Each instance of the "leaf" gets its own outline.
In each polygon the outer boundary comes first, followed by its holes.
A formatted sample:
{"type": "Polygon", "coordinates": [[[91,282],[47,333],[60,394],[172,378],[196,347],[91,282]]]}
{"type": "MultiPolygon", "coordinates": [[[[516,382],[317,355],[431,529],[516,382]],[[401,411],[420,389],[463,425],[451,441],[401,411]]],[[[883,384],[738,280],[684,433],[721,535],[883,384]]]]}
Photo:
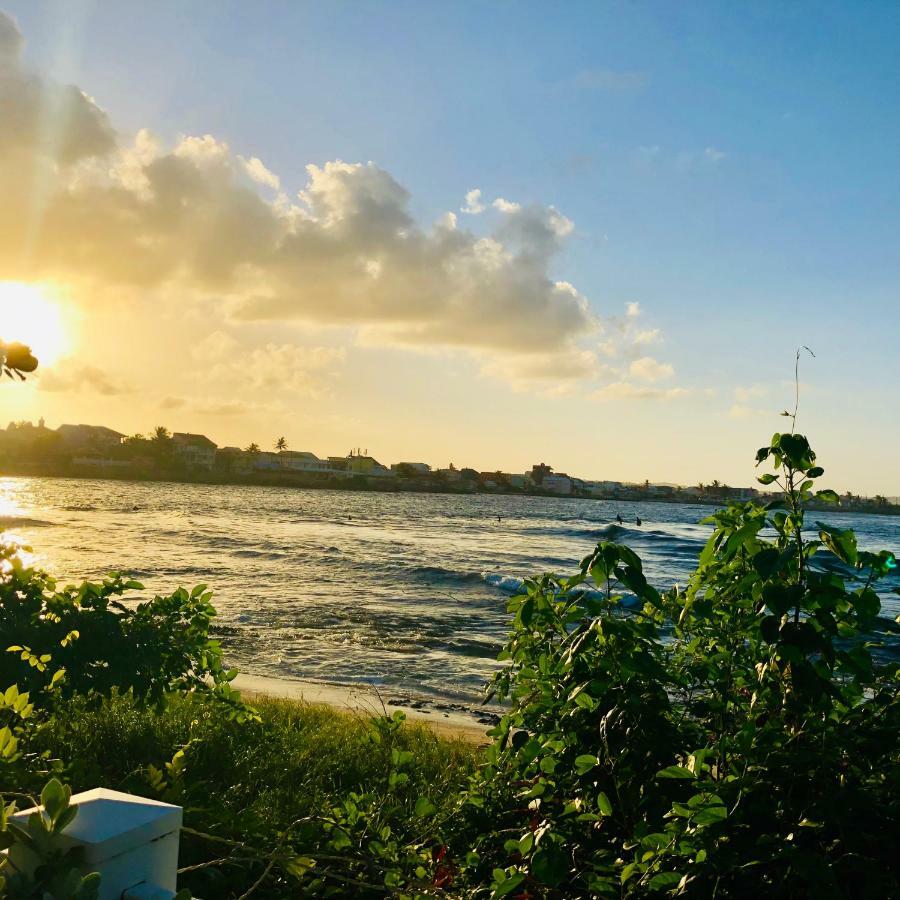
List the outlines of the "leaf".
{"type": "Polygon", "coordinates": [[[712,805],[705,808],[699,811],[694,818],[695,823],[699,825],[711,825],[722,821],[727,818],[727,810],[725,806],[712,805]]]}
{"type": "Polygon", "coordinates": [[[762,475],[757,477],[757,481],[761,484],[766,485],[770,485],[776,481],[776,475],[770,473],[766,473],[762,475]]]}
{"type": "Polygon", "coordinates": [[[420,797],[416,802],[414,810],[416,816],[422,818],[430,816],[436,811],[435,805],[426,797],[420,797]]]}
{"type": "Polygon", "coordinates": [[[569,855],[555,844],[540,848],[532,857],[531,866],[532,874],[541,882],[550,886],[555,886],[561,883],[565,878],[569,868],[569,855]]]}
{"type": "Polygon", "coordinates": [[[674,765],[665,768],[656,773],[656,778],[661,779],[673,779],[694,780],[694,774],[684,767],[674,765]]]}
{"type": "Polygon", "coordinates": [[[856,565],[858,554],[856,536],[852,529],[843,530],[835,527],[818,523],[820,538],[827,548],[842,561],[849,565],[856,565]]]}
{"type": "Polygon", "coordinates": [[[600,792],[597,798],[598,808],[602,816],[611,816],[613,811],[612,805],[606,793],[604,792],[600,792]]]}
{"type": "Polygon", "coordinates": [[[578,775],[584,775],[599,764],[599,758],[590,754],[584,754],[577,757],[574,761],[574,766],[578,775]]]}
{"type": "Polygon", "coordinates": [[[649,883],[650,890],[665,890],[676,885],[681,881],[682,875],[676,872],[662,872],[653,877],[649,883]]]}

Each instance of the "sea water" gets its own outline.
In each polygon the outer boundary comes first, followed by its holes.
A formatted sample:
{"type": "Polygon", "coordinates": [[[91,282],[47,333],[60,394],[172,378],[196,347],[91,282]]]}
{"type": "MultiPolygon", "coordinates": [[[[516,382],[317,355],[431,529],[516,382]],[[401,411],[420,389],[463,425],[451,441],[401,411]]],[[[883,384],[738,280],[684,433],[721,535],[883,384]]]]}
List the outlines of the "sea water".
{"type": "MultiPolygon", "coordinates": [[[[65,582],[99,577],[113,570],[131,574],[146,586],[147,594],[205,582],[214,592],[219,632],[230,662],[248,673],[350,684],[362,682],[460,700],[473,700],[496,667],[495,659],[509,628],[506,600],[525,577],[548,571],[570,575],[599,539],[626,543],[642,557],[647,578],[660,590],[685,582],[712,528],[699,522],[713,510],[699,505],[478,495],[400,494],[260,487],[34,478],[0,478],[0,528],[32,547],[36,561],[65,582]]],[[[900,517],[837,513],[811,515],[857,531],[861,549],[900,551],[900,517]]],[[[892,617],[900,613],[900,597],[890,592],[900,579],[883,584],[884,613],[892,617]]]]}

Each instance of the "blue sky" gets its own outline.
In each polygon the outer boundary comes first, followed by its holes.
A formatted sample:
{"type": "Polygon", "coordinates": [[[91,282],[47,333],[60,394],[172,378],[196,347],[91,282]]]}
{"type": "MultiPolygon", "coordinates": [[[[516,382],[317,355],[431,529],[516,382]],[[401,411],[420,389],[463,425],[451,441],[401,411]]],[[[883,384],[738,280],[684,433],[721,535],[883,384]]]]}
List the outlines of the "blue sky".
{"type": "MultiPolygon", "coordinates": [[[[544,384],[512,386],[482,374],[491,352],[401,349],[346,333],[321,339],[348,348],[340,372],[329,376],[331,393],[303,402],[304,409],[343,410],[344,423],[298,425],[297,444],[366,443],[389,458],[420,456],[445,465],[438,453],[484,468],[522,468],[535,453],[590,477],[750,480],[752,452],[781,422],[774,414],[789,402],[794,349],[807,343],[817,354],[803,366],[805,427],[842,488],[900,494],[900,477],[891,464],[900,432],[895,399],[900,380],[896,349],[900,332],[900,6],[894,3],[565,3],[140,3],[5,2],[26,40],[24,63],[47,78],[77,84],[96,101],[122,136],[148,128],[165,144],[208,133],[245,157],[258,157],[291,196],[306,186],[308,164],[373,161],[408,191],[410,213],[424,226],[453,210],[467,228],[488,219],[461,213],[466,192],[480,188],[485,205],[495,198],[556,209],[575,225],[547,266],[550,277],[572,283],[598,317],[621,317],[628,303],[640,304],[642,326],[661,335],[651,357],[675,371],[665,383],[684,390],[684,396],[592,401],[594,387],[556,394],[544,384]],[[524,420],[539,433],[542,422],[558,433],[574,421],[589,441],[507,441],[524,420]],[[447,424],[425,435],[421,423],[438,394],[447,424]]],[[[259,422],[251,416],[214,418],[199,423],[229,440],[247,441],[259,422]]],[[[86,412],[133,410],[134,402],[94,398],[79,394],[86,412]]],[[[246,326],[250,339],[267,341],[296,327],[269,322],[246,326]]],[[[27,402],[36,407],[64,399],[35,393],[27,402]]]]}

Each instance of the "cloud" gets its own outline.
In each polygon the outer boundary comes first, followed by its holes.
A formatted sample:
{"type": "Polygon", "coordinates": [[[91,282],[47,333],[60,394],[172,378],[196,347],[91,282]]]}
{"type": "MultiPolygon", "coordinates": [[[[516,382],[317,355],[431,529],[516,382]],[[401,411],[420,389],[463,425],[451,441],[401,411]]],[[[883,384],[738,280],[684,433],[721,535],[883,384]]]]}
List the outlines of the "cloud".
{"type": "Polygon", "coordinates": [[[493,201],[492,206],[497,210],[501,212],[508,213],[518,212],[521,208],[521,204],[514,202],[505,200],[504,198],[498,197],[493,201]]]}
{"type": "Polygon", "coordinates": [[[642,327],[641,320],[643,314],[639,302],[627,302],[624,316],[613,316],[605,318],[601,325],[601,339],[598,348],[602,355],[611,359],[636,359],[646,352],[644,348],[649,345],[663,342],[660,329],[642,327]]]}
{"type": "Polygon", "coordinates": [[[714,147],[710,146],[704,149],[704,157],[709,161],[714,164],[719,162],[726,158],[727,154],[724,152],[714,147]]]}
{"type": "Polygon", "coordinates": [[[642,90],[649,82],[649,74],[643,71],[631,70],[617,70],[609,68],[588,68],[578,73],[574,79],[575,86],[581,89],[617,93],[628,93],[642,90]]]}
{"type": "Polygon", "coordinates": [[[602,401],[619,400],[657,400],[678,399],[686,396],[691,392],[685,388],[676,388],[662,389],[643,386],[638,386],[626,381],[620,381],[611,383],[600,388],[591,395],[595,398],[602,401]]]}
{"type": "Polygon", "coordinates": [[[236,340],[220,332],[215,332],[195,349],[195,357],[206,363],[206,368],[198,375],[198,379],[217,384],[229,384],[254,396],[269,395],[276,391],[309,396],[321,394],[327,383],[334,379],[344,363],[346,352],[343,347],[309,346],[271,343],[248,350],[240,346],[236,340]]]}
{"type": "MultiPolygon", "coordinates": [[[[473,355],[482,369],[521,383],[547,384],[629,377],[627,366],[612,371],[599,355],[629,360],[644,355],[639,346],[658,339],[658,331],[638,327],[640,307],[631,303],[624,318],[602,319],[576,287],[555,275],[559,257],[574,231],[574,223],[552,206],[516,203],[499,197],[488,205],[477,187],[467,193],[462,212],[474,215],[493,209],[493,214],[477,221],[481,231],[460,227],[454,213],[445,213],[430,227],[415,220],[409,190],[374,162],[352,163],[336,160],[306,167],[307,185],[293,198],[280,191],[280,179],[255,156],[236,156],[228,144],[209,134],[183,136],[170,148],[145,129],[128,141],[116,134],[101,107],[76,88],[53,85],[26,70],[21,61],[22,36],[12,20],[0,13],[0,270],[2,278],[59,281],[88,296],[137,295],[150,305],[163,295],[178,295],[183,315],[194,308],[225,325],[195,347],[191,355],[205,377],[300,393],[320,390],[341,368],[344,350],[273,343],[240,353],[230,327],[247,323],[276,327],[291,322],[350,329],[370,343],[408,347],[461,349],[473,355]],[[278,192],[264,197],[259,186],[278,192]]],[[[613,83],[608,76],[594,76],[596,84],[613,83]]]]}
{"type": "Polygon", "coordinates": [[[629,374],[633,377],[643,381],[654,382],[668,378],[674,375],[674,368],[668,364],[661,363],[651,357],[642,357],[631,362],[629,369],[629,374]]]}
{"type": "Polygon", "coordinates": [[[132,392],[132,387],[114,382],[103,370],[91,365],[70,363],[65,363],[40,371],[37,381],[40,390],[59,393],[94,393],[106,396],[114,396],[132,392]]]}
{"type": "Polygon", "coordinates": [[[280,181],[279,177],[268,169],[257,156],[249,159],[240,156],[238,157],[246,172],[251,179],[258,183],[276,190],[280,189],[280,181]]]}
{"type": "Polygon", "coordinates": [[[472,215],[478,215],[485,211],[485,207],[481,199],[482,191],[479,189],[471,189],[465,196],[465,200],[464,204],[460,209],[461,212],[472,215]]]}
{"type": "Polygon", "coordinates": [[[16,166],[18,177],[32,185],[44,168],[75,163],[79,160],[111,151],[115,145],[115,136],[106,115],[92,100],[74,86],[51,84],[28,72],[22,64],[21,56],[24,43],[17,24],[0,10],[0,166],[16,166]]]}

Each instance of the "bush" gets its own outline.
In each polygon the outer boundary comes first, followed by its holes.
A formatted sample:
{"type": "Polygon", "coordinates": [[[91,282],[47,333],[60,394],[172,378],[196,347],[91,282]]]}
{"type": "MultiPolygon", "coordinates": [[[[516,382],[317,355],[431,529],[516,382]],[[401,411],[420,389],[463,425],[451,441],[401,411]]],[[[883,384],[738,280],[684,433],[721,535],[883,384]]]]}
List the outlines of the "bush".
{"type": "Polygon", "coordinates": [[[896,661],[877,662],[870,637],[881,606],[873,584],[897,565],[892,554],[859,551],[853,534],[818,523],[815,539],[804,530],[804,510],[810,501],[837,500],[833,492],[812,490],[822,472],[805,437],[778,433],[757,455],[757,462],[773,461],[776,471],[759,479],[780,486],[784,495],[768,504],[735,503],[706,520],[715,527],[687,589],[660,593],[646,583],[639,559],[626,547],[604,542],[585,560],[575,578],[542,577],[509,602],[515,623],[492,689],[512,706],[495,733],[487,764],[466,799],[473,812],[465,869],[469,885],[491,880],[494,896],[647,897],[668,894],[689,897],[883,897],[900,895],[900,873],[895,848],[900,845],[900,670],[896,661]],[[637,597],[642,608],[628,612],[622,600],[637,597]]]}

